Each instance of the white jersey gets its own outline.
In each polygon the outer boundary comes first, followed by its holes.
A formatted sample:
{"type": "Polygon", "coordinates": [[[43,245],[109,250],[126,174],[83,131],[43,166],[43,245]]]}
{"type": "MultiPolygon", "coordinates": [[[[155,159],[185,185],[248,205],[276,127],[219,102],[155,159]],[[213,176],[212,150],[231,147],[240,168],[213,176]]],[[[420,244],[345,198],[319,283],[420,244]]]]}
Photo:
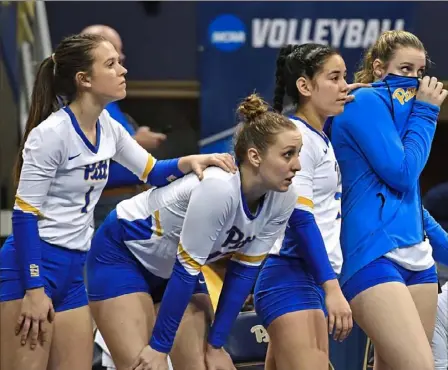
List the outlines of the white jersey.
{"type": "Polygon", "coordinates": [[[30,132],[23,150],[23,165],[14,208],[26,212],[34,213],[39,216],[38,227],[40,238],[46,242],[65,248],[85,251],[90,248],[90,242],[93,232],[93,210],[108,180],[109,160],[112,159],[125,166],[145,182],[156,160],[140,146],[119,123],[112,119],[107,111],[103,110],[97,123],[97,142],[94,146],[86,137],[80,128],[71,110],[61,109],[51,115],[30,132]]]}
{"type": "Polygon", "coordinates": [[[221,169],[213,167],[204,170],[204,178],[201,182],[194,174],[188,175],[162,188],[151,189],[118,204],[117,209],[117,217],[122,229],[123,241],[145,268],[155,275],[164,278],[169,278],[177,256],[180,262],[191,275],[197,275],[204,264],[215,261],[225,256],[231,256],[233,260],[246,265],[256,266],[260,265],[278,237],[282,233],[293,210],[297,195],[291,186],[287,192],[267,192],[255,215],[251,214],[242,196],[240,174],[227,173],[221,169]]]}
{"type": "MultiPolygon", "coordinates": [[[[298,127],[302,135],[303,145],[299,155],[302,170],[297,172],[293,180],[293,185],[299,195],[296,204],[296,208],[312,213],[322,236],[330,262],[335,272],[339,274],[342,268],[343,258],[340,242],[341,216],[341,198],[342,194],[341,175],[332,145],[327,137],[300,119],[294,118],[292,120],[298,127]]],[[[288,256],[288,251],[282,247],[283,238],[279,238],[270,253],[288,256]]]]}
{"type": "Polygon", "coordinates": [[[433,266],[435,262],[432,253],[432,247],[428,238],[425,238],[425,240],[419,243],[409,247],[403,248],[396,248],[385,254],[384,256],[390,260],[396,263],[402,267],[411,271],[422,271],[427,269],[433,266]]]}

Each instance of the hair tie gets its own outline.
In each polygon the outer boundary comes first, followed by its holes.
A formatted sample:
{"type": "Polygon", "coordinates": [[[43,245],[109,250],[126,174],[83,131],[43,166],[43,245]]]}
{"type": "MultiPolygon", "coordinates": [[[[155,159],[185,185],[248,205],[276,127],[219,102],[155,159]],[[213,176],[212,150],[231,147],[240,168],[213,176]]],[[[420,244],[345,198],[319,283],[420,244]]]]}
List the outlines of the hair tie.
{"type": "Polygon", "coordinates": [[[53,62],[54,66],[53,67],[53,76],[56,76],[56,66],[55,53],[52,53],[51,58],[53,62]]]}

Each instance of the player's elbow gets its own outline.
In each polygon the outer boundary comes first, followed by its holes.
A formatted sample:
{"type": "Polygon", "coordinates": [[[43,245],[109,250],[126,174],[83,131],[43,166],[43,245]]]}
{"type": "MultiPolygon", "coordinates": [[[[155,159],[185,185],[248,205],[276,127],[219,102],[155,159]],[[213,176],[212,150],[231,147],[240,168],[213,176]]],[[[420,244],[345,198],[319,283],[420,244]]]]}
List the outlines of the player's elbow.
{"type": "Polygon", "coordinates": [[[310,212],[305,210],[299,209],[294,209],[294,210],[288,222],[290,227],[294,229],[299,229],[307,226],[316,222],[313,214],[310,212]]]}
{"type": "Polygon", "coordinates": [[[416,183],[416,181],[410,181],[410,179],[402,178],[404,179],[399,179],[398,181],[394,180],[389,182],[388,185],[393,189],[401,193],[405,193],[410,191],[415,187],[416,183]]]}
{"type": "Polygon", "coordinates": [[[380,172],[379,170],[380,175],[382,173],[380,176],[385,183],[391,188],[401,193],[408,192],[414,188],[418,180],[418,176],[414,176],[408,171],[400,166],[392,166],[384,166],[380,172]]]}

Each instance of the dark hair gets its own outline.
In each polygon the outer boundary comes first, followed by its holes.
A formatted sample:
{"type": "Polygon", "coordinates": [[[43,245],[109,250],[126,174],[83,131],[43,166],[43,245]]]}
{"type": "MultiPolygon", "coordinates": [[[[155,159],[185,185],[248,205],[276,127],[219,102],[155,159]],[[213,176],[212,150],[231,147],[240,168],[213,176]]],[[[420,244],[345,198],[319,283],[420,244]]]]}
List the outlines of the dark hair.
{"type": "Polygon", "coordinates": [[[269,106],[261,97],[256,94],[252,94],[243,100],[237,109],[237,112],[241,120],[237,127],[234,137],[234,151],[237,162],[240,163],[244,162],[247,154],[247,150],[251,147],[256,148],[261,154],[271,145],[275,142],[275,136],[279,133],[286,130],[297,130],[296,125],[289,119],[282,115],[269,110],[269,106]]]}
{"type": "Polygon", "coordinates": [[[373,63],[377,58],[387,65],[393,57],[396,50],[400,47],[412,47],[416,49],[424,51],[426,53],[423,43],[413,34],[409,32],[400,30],[389,31],[383,32],[372,47],[365,53],[361,67],[355,74],[355,82],[368,83],[374,82],[375,78],[373,68],[373,63]]]}
{"type": "Polygon", "coordinates": [[[301,77],[305,77],[312,80],[321,69],[330,56],[339,54],[336,50],[328,46],[314,43],[306,43],[308,44],[296,45],[290,44],[280,48],[276,63],[276,83],[273,102],[273,109],[281,114],[283,107],[285,94],[291,99],[294,104],[298,105],[300,99],[299,92],[296,85],[296,81],[301,77]]]}
{"type": "Polygon", "coordinates": [[[52,113],[60,108],[59,98],[66,102],[71,102],[76,97],[77,87],[75,77],[78,72],[85,72],[90,73],[94,61],[94,57],[92,52],[101,42],[106,41],[102,36],[85,34],[83,35],[76,35],[65,38],[57,47],[54,54],[43,61],[39,67],[34,83],[30,108],[24,134],[21,143],[14,170],[14,179],[17,187],[19,181],[21,169],[23,164],[22,152],[26,141],[32,129],[49,117],[52,113]]]}

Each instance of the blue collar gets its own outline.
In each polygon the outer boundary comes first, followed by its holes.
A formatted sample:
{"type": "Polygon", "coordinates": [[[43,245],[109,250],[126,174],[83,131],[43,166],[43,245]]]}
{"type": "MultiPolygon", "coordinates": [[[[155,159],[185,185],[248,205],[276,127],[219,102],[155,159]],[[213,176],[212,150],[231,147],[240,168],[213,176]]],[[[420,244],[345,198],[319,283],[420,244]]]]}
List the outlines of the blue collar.
{"type": "MultiPolygon", "coordinates": [[[[328,147],[330,141],[325,132],[320,132],[310,125],[304,120],[294,115],[290,115],[289,118],[295,120],[297,120],[301,122],[308,128],[312,131],[319,135],[324,141],[328,147]]],[[[324,128],[325,130],[325,126],[324,124],[324,128]]]]}
{"type": "Polygon", "coordinates": [[[96,144],[94,145],[89,141],[80,127],[80,126],[72,110],[67,106],[66,106],[62,109],[70,116],[71,122],[76,132],[80,137],[83,141],[84,143],[92,153],[97,154],[99,149],[100,141],[101,126],[100,125],[99,118],[96,124],[96,144]]]}

